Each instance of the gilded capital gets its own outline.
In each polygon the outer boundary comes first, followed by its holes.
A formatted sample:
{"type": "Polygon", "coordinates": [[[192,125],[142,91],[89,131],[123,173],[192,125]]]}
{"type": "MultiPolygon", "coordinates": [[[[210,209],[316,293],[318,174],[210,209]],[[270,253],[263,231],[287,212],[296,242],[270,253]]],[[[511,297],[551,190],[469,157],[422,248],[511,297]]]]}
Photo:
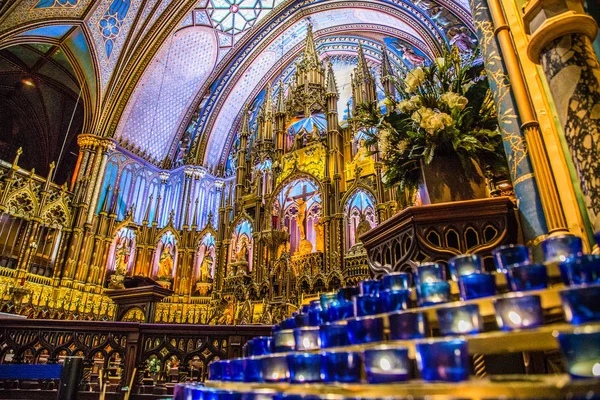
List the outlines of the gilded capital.
{"type": "Polygon", "coordinates": [[[598,33],[598,26],[595,20],[590,16],[586,14],[582,2],[578,0],[574,1],[566,0],[529,0],[523,8],[523,18],[526,31],[530,36],[530,40],[527,48],[528,56],[534,63],[539,63],[540,53],[545,46],[552,41],[560,37],[571,34],[582,34],[589,37],[593,41],[598,33]]]}

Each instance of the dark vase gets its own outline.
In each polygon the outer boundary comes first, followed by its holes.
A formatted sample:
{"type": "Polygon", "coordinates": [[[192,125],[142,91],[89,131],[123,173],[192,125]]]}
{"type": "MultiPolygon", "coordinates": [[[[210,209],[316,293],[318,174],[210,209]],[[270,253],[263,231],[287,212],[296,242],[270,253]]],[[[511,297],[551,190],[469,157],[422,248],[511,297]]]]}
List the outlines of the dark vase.
{"type": "Polygon", "coordinates": [[[457,155],[435,155],[430,164],[426,164],[421,158],[421,178],[422,182],[419,186],[419,194],[423,205],[456,201],[477,199],[488,197],[488,191],[485,178],[479,166],[473,161],[473,165],[475,173],[468,176],[461,164],[457,155]]]}

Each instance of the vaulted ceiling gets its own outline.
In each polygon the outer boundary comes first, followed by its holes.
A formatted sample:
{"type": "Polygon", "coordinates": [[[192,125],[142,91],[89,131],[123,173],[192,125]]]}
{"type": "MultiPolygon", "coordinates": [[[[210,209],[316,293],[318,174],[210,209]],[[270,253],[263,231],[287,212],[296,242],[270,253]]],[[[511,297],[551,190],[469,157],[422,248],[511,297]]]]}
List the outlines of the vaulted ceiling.
{"type": "MultiPolygon", "coordinates": [[[[392,62],[398,69],[411,68],[420,61],[427,62],[440,54],[445,43],[461,41],[465,46],[475,43],[467,0],[361,0],[24,0],[0,7],[0,56],[21,58],[34,54],[47,60],[52,59],[47,52],[56,46],[72,66],[69,79],[56,79],[65,90],[59,94],[41,96],[40,102],[57,104],[61,95],[68,110],[80,87],[83,110],[76,131],[112,137],[122,146],[150,162],[162,167],[169,167],[185,134],[193,142],[186,159],[188,163],[201,164],[213,169],[223,166],[236,133],[243,105],[260,99],[268,82],[286,81],[293,72],[294,62],[301,51],[308,24],[312,24],[318,49],[324,59],[333,61],[340,91],[340,106],[349,101],[349,91],[345,84],[360,42],[372,67],[377,71],[384,45],[391,55],[392,62]],[[12,51],[19,47],[23,55],[15,57],[12,51]]],[[[4,92],[15,91],[15,83],[0,77],[4,92]]],[[[66,129],[58,124],[53,124],[58,136],[66,129]]],[[[50,153],[43,162],[56,156],[50,153]]]]}

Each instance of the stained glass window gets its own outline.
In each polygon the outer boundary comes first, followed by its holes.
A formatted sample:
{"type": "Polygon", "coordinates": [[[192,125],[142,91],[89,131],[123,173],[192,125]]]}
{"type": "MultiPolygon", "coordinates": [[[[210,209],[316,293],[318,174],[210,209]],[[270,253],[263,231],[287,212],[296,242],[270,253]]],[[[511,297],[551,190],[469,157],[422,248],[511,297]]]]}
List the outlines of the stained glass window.
{"type": "Polygon", "coordinates": [[[208,7],[209,13],[215,27],[223,31],[234,35],[242,32],[248,29],[263,18],[267,13],[282,2],[284,0],[211,0],[208,7]]]}

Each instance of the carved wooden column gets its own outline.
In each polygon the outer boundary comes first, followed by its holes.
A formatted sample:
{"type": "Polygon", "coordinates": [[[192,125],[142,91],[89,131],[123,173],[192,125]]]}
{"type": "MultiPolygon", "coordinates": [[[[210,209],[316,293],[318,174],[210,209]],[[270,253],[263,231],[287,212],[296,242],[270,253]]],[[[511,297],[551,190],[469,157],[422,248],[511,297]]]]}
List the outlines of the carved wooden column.
{"type": "Polygon", "coordinates": [[[524,22],[530,36],[528,55],[533,62],[541,64],[549,84],[563,129],[565,137],[581,187],[591,221],[596,231],[600,229],[600,65],[592,44],[599,28],[592,16],[586,15],[581,1],[551,0],[531,0],[524,8],[524,22]]]}

